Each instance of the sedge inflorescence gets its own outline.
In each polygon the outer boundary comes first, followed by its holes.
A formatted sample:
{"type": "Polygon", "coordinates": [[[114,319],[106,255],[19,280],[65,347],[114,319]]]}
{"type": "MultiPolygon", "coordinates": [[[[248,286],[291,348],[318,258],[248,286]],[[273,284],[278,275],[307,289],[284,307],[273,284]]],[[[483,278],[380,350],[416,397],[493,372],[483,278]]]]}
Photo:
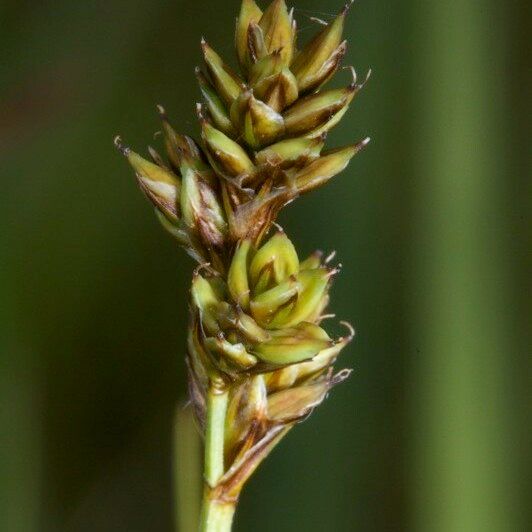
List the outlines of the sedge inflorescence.
{"type": "Polygon", "coordinates": [[[204,431],[209,413],[207,395],[214,389],[229,395],[225,414],[223,475],[209,488],[222,490],[225,498],[237,495],[245,479],[283,434],[321,403],[332,386],[346,378],[348,371],[333,372],[332,367],[339,353],[354,336],[350,325],[346,336],[332,339],[322,325],[332,280],[337,271],[318,251],[301,261],[292,242],[274,222],[280,209],[296,198],[321,186],[344,169],[353,156],[367,144],[369,138],[341,148],[325,149],[327,133],[340,121],[365,82],[359,83],[354,69],[348,66],[349,84],[339,88],[324,88],[340,67],[348,45],[342,36],[349,3],[307,43],[298,48],[296,22],[284,0],[274,0],[263,12],[253,0],[243,0],[236,26],[236,53],[241,73],[234,71],[204,39],[200,40],[205,68],[195,70],[203,100],[196,108],[201,130],[200,142],[173,130],[163,107],[159,106],[166,154],[165,159],[150,147],[150,161],[134,152],[117,137],[114,142],[133,166],[139,186],[153,205],[161,223],[199,264],[192,279],[187,358],[190,397],[200,428],[204,431]]]}

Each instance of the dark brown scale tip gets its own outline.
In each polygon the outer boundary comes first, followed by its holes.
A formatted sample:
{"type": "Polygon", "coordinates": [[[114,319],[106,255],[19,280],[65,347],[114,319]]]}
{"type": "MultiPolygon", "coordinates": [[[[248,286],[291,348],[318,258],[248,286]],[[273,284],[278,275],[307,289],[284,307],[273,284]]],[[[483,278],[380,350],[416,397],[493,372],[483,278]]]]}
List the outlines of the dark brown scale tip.
{"type": "Polygon", "coordinates": [[[123,155],[127,157],[131,151],[129,147],[124,144],[123,143],[121,138],[119,135],[115,136],[114,141],[113,141],[115,146],[123,155]]]}

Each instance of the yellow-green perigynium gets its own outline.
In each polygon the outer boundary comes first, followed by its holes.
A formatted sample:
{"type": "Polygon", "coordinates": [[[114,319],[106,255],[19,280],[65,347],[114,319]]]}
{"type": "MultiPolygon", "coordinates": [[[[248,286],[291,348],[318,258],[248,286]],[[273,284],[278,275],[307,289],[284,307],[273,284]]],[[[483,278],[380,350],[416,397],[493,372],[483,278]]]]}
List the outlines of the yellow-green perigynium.
{"type": "Polygon", "coordinates": [[[257,250],[250,240],[241,241],[238,245],[232,260],[226,281],[215,276],[210,278],[198,273],[194,276],[192,287],[192,300],[202,322],[207,345],[237,371],[249,369],[257,365],[267,368],[276,368],[312,359],[317,353],[335,345],[327,333],[317,324],[328,301],[328,289],[332,275],[336,272],[321,264],[317,253],[300,264],[295,248],[284,232],[278,232],[257,250]]]}

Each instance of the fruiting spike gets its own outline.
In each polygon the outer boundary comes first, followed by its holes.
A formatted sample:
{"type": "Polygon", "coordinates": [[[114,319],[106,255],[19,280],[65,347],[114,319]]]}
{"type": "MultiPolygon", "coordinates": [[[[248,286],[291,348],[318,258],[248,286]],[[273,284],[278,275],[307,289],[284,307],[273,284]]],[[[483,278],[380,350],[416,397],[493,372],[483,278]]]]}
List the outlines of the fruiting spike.
{"type": "MultiPolygon", "coordinates": [[[[206,445],[204,519],[212,519],[211,504],[222,502],[229,512],[245,481],[277,442],[296,423],[306,418],[324,399],[331,388],[349,376],[349,369],[334,373],[332,367],[343,348],[352,340],[355,330],[347,323],[347,334],[333,341],[321,325],[335,314],[328,313],[329,289],[340,268],[329,265],[334,253],[325,258],[319,250],[300,262],[294,245],[275,221],[280,210],[300,195],[321,186],[346,168],[352,157],[369,143],[369,137],[353,145],[330,149],[324,147],[328,131],[338,124],[365,82],[359,84],[354,67],[347,67],[353,78],[347,87],[321,90],[341,66],[348,44],[342,35],[350,1],[330,23],[313,18],[320,25],[315,36],[297,52],[294,13],[283,0],[271,0],[263,12],[254,0],[242,0],[235,31],[235,48],[242,76],[234,72],[203,38],[201,44],[205,69],[195,68],[203,103],[196,106],[201,132],[201,143],[174,130],[162,105],[157,107],[162,123],[162,135],[156,139],[165,146],[166,156],[159,146],[147,148],[152,161],[143,158],[115,137],[115,145],[133,167],[139,186],[151,202],[162,225],[198,264],[192,279],[187,349],[190,400],[206,445]]],[[[202,523],[201,530],[230,529],[229,523],[219,523],[202,523]]]]}

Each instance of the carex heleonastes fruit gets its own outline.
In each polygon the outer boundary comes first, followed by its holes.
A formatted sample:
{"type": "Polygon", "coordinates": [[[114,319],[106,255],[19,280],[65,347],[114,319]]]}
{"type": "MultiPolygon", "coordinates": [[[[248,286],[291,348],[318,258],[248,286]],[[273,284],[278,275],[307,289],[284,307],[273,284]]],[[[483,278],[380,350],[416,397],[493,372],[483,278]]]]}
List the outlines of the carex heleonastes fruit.
{"type": "Polygon", "coordinates": [[[166,160],[150,146],[150,161],[134,152],[117,137],[114,142],[133,167],[139,186],[154,207],[160,222],[199,264],[192,279],[188,344],[189,395],[201,430],[207,432],[209,395],[214,389],[229,396],[224,421],[223,472],[216,481],[207,479],[209,493],[234,499],[253,470],[285,432],[319,405],[333,386],[348,377],[347,369],[334,374],[332,367],[338,355],[355,334],[350,324],[347,335],[336,339],[323,328],[331,283],[338,270],[318,251],[301,261],[293,244],[275,222],[280,210],[300,195],[320,187],[345,169],[353,157],[370,142],[368,137],[341,148],[325,148],[328,133],[341,121],[367,80],[359,83],[353,66],[343,67],[351,72],[351,79],[332,84],[331,80],[340,69],[348,47],[343,35],[351,0],[306,43],[299,43],[294,11],[282,0],[274,0],[263,9],[253,0],[243,0],[235,25],[236,69],[201,37],[202,67],[195,68],[202,103],[195,103],[201,131],[199,141],[173,130],[163,107],[157,106],[162,121],[161,134],[166,160]]]}

